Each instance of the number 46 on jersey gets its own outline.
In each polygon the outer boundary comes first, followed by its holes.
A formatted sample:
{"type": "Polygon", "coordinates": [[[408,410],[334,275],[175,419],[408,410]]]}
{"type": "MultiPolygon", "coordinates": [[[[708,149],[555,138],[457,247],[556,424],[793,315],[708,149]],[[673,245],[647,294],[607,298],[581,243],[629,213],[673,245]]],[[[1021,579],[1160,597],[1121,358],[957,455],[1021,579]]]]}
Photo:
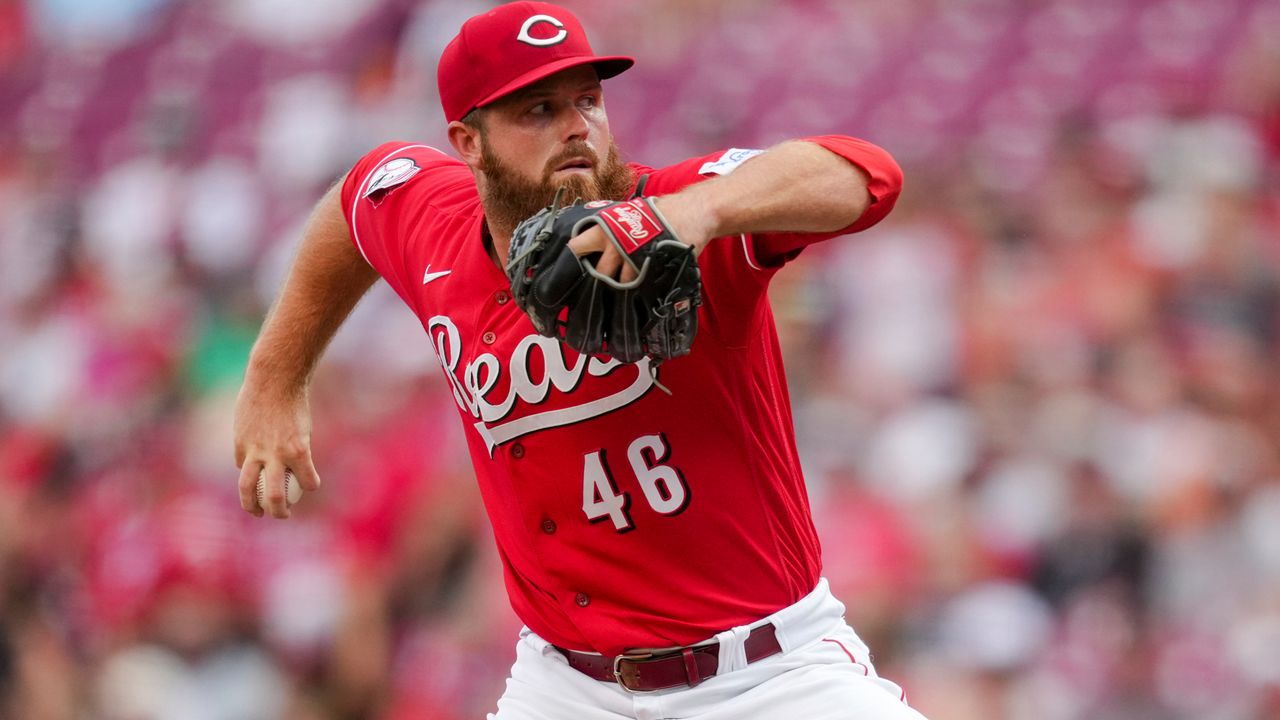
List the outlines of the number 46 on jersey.
{"type": "MultiPolygon", "coordinates": [[[[688,506],[690,495],[688,487],[680,471],[675,467],[666,463],[670,457],[670,448],[664,435],[660,433],[638,437],[628,446],[626,461],[647,502],[654,511],[667,516],[679,515],[688,506]]],[[[636,528],[630,516],[631,493],[620,489],[604,450],[602,449],[584,455],[583,486],[583,511],[589,521],[595,523],[610,520],[617,532],[622,533],[636,528]]]]}

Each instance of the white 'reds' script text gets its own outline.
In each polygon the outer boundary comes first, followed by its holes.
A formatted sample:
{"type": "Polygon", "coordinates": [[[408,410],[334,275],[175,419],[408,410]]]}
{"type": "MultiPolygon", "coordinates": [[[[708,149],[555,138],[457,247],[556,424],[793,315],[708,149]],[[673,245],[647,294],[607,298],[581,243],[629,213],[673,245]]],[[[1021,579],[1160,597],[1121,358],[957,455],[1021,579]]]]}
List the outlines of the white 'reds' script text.
{"type": "Polygon", "coordinates": [[[484,352],[458,370],[464,354],[461,335],[456,324],[446,315],[435,315],[425,324],[433,349],[453,389],[453,396],[461,410],[476,419],[474,426],[492,457],[494,448],[525,434],[591,419],[635,402],[654,386],[654,375],[649,369],[649,358],[627,365],[615,360],[579,354],[571,367],[564,359],[564,351],[558,340],[530,332],[518,342],[505,367],[497,356],[484,352]],[[503,421],[517,406],[517,401],[539,406],[553,391],[569,395],[577,390],[586,374],[600,379],[613,372],[635,374],[635,379],[617,392],[601,397],[586,397],[579,403],[503,421]],[[511,377],[505,398],[491,397],[504,371],[511,377]],[[544,362],[540,378],[531,377],[530,359],[538,351],[544,362]]]}

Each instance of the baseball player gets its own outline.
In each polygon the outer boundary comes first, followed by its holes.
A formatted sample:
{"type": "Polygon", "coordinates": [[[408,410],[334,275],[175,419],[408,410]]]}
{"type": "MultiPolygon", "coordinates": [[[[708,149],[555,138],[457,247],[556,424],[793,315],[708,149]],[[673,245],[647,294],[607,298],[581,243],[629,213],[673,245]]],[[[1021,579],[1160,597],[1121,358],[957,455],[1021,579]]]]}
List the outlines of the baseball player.
{"type": "Polygon", "coordinates": [[[419,143],[390,142],[367,154],[322,198],[310,218],[289,276],[253,350],[235,415],[240,502],[252,514],[288,518],[283,477],[289,467],[307,492],[320,488],[309,447],[308,380],[326,344],[362,294],[381,276],[420,318],[453,393],[501,558],[512,607],[526,626],[496,718],[918,718],[896,685],[876,675],[866,646],[843,620],[844,606],[828,591],[798,458],[780,350],[766,291],[774,274],[810,244],[870,227],[890,212],[901,186],[901,172],[888,154],[868,142],[841,136],[811,137],[760,150],[727,149],[658,169],[621,161],[612,141],[600,82],[628,69],[633,58],[595,55],[578,20],[561,7],[516,1],[470,19],[441,55],[438,81],[454,156],[419,143]],[[673,334],[639,337],[639,356],[622,360],[628,296],[579,289],[651,287],[656,271],[638,260],[642,247],[662,246],[697,257],[681,277],[696,282],[691,295],[658,311],[663,319],[685,318],[673,334]],[[598,353],[576,351],[561,328],[537,326],[518,284],[549,267],[521,265],[535,249],[567,258],[575,294],[556,315],[557,299],[531,294],[551,307],[551,326],[605,296],[603,326],[592,308],[577,339],[606,332],[598,353]],[[568,232],[554,229],[557,207],[546,208],[561,187],[572,209],[585,219],[568,232]],[[268,478],[263,507],[255,491],[260,471],[268,478]],[[560,232],[561,256],[547,250],[560,232]]]}

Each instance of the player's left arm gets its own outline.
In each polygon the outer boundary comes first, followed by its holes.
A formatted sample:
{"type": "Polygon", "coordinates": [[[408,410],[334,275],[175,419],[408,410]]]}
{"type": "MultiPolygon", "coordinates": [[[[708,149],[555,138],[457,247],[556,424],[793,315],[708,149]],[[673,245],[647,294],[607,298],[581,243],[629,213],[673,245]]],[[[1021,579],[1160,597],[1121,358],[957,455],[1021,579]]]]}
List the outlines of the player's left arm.
{"type": "MultiPolygon", "coordinates": [[[[678,237],[699,252],[714,238],[749,233],[813,234],[811,241],[871,227],[892,209],[902,186],[902,171],[887,152],[867,142],[839,136],[787,141],[743,163],[730,173],[688,186],[675,193],[655,198],[655,205],[678,237]]],[[[585,233],[570,244],[604,250],[596,268],[604,272],[616,271],[622,262],[602,236],[598,245],[585,233]]],[[[793,248],[781,247],[772,249],[781,253],[793,248]]]]}
{"type": "MultiPolygon", "coordinates": [[[[867,169],[826,147],[810,140],[791,140],[749,160],[729,174],[688,186],[679,192],[656,199],[655,203],[681,238],[699,250],[713,238],[744,233],[830,233],[856,227],[873,204],[893,204],[901,186],[901,171],[886,152],[867,143],[862,143],[875,166],[867,169]],[[873,173],[887,177],[874,178],[883,186],[872,192],[873,173]]],[[[883,205],[876,210],[888,212],[883,205]]]]}

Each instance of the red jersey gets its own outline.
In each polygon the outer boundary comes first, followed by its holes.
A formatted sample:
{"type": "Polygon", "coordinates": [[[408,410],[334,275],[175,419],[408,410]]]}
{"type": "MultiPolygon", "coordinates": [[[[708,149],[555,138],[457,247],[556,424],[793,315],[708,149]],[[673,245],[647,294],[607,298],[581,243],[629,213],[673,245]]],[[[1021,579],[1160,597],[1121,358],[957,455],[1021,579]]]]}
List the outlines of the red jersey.
{"type": "MultiPolygon", "coordinates": [[[[460,161],[424,145],[389,142],[362,158],[348,175],[341,193],[344,212],[359,251],[421,319],[457,402],[486,511],[490,515],[512,605],[520,620],[553,645],[614,655],[628,648],[685,645],[775,612],[811,592],[820,577],[820,553],[795,444],[789,397],[766,288],[775,271],[809,243],[875,225],[893,206],[901,184],[901,171],[885,151],[852,137],[810,138],[868,173],[873,204],[854,225],[838,233],[746,235],[714,239],[699,256],[704,293],[697,337],[690,354],[661,364],[656,386],[647,360],[630,365],[579,354],[536,333],[528,317],[511,300],[508,279],[485,249],[483,209],[471,171],[460,161]]],[[[636,176],[648,174],[644,195],[659,196],[732,169],[755,151],[731,150],[656,169],[632,164],[636,176]]]]}

